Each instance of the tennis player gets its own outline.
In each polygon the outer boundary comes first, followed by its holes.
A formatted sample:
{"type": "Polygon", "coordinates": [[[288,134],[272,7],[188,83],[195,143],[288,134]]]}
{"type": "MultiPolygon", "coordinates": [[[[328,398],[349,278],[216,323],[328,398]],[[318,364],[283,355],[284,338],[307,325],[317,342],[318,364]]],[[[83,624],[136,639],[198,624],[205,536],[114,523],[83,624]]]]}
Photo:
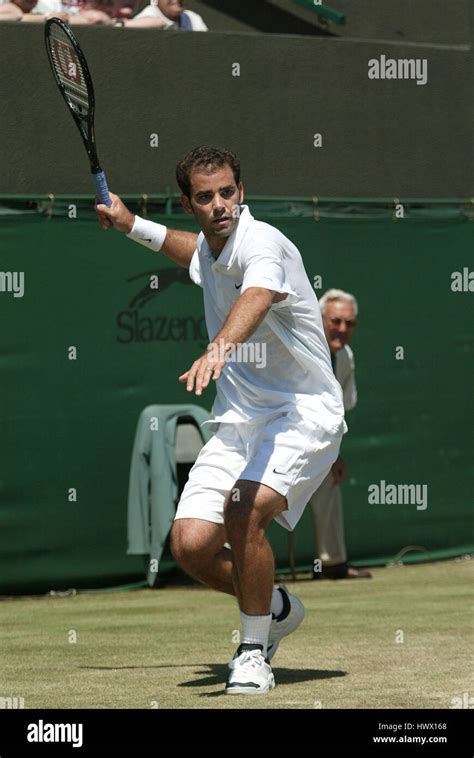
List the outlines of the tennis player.
{"type": "Polygon", "coordinates": [[[212,412],[219,429],[199,454],[182,493],[171,534],[172,555],[188,574],[210,587],[237,597],[242,625],[241,643],[230,663],[226,694],[263,694],[276,686],[270,663],[282,638],[295,630],[304,618],[304,605],[284,587],[274,588],[274,556],[264,531],[273,519],[290,531],[296,526],[310,497],[325,478],[338,455],[345,424],[341,389],[333,374],[319,306],[297,248],[274,227],[255,220],[245,204],[238,158],[227,150],[199,146],[178,163],[177,176],[183,207],[198,220],[200,235],[170,229],[132,214],[114,193],[111,208],[96,206],[102,228],[112,225],[136,241],[188,268],[191,279],[203,289],[205,313],[210,342],[208,348],[179,379],[199,397],[213,379],[216,383],[216,397],[212,412]]]}

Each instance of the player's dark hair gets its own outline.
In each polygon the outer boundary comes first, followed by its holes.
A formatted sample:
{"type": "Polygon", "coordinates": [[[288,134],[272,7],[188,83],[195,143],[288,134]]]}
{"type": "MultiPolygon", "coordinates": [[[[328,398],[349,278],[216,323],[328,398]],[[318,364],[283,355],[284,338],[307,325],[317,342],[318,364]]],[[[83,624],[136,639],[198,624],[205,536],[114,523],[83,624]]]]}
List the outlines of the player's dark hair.
{"type": "Polygon", "coordinates": [[[177,182],[183,194],[190,200],[191,194],[191,184],[190,177],[193,170],[197,168],[201,168],[206,172],[211,173],[228,165],[232,169],[237,187],[240,182],[240,161],[233,153],[227,150],[206,146],[201,146],[196,148],[186,155],[179,163],[176,170],[176,176],[177,182]]]}

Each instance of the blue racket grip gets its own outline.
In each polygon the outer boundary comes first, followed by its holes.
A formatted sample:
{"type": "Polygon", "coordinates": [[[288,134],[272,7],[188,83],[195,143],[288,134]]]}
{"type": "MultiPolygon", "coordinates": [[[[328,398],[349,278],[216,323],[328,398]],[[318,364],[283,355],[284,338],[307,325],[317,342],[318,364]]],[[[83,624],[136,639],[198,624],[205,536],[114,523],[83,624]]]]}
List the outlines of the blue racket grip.
{"type": "Polygon", "coordinates": [[[101,204],[105,204],[107,207],[111,207],[111,201],[107,184],[104,171],[100,171],[97,173],[93,173],[92,175],[96,190],[97,195],[101,204]]]}

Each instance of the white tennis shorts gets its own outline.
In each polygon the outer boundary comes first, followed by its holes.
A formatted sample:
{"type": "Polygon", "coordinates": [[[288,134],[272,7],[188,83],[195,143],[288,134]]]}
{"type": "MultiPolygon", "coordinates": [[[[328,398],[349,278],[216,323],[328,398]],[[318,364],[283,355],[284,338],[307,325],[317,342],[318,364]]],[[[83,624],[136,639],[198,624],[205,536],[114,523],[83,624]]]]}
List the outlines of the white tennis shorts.
{"type": "Polygon", "coordinates": [[[295,410],[270,419],[239,423],[221,423],[216,433],[201,450],[181,495],[175,519],[196,518],[220,524],[224,523],[224,502],[238,479],[260,482],[286,497],[288,506],[275,520],[290,531],[296,526],[310,498],[325,478],[338,455],[342,434],[330,434],[300,411],[295,410]]]}

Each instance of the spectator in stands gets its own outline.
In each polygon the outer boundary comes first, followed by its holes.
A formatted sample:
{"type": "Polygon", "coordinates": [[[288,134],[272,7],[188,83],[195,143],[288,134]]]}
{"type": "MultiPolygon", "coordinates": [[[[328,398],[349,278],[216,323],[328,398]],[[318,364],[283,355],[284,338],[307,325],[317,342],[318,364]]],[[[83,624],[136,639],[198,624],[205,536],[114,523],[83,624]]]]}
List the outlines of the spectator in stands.
{"type": "Polygon", "coordinates": [[[101,25],[108,25],[110,26],[115,24],[115,20],[114,16],[115,8],[113,0],[80,0],[79,11],[70,15],[69,23],[72,25],[86,24],[101,25]]]}
{"type": "MultiPolygon", "coordinates": [[[[371,578],[371,573],[365,569],[354,567],[347,563],[340,484],[347,476],[347,468],[340,454],[326,478],[310,500],[315,534],[316,551],[321,562],[321,569],[317,565],[313,572],[313,579],[338,579],[371,578]]],[[[357,403],[357,392],[354,373],[355,369],[353,354],[348,344],[353,334],[356,323],[358,307],[355,297],[349,293],[336,289],[330,289],[319,300],[327,342],[329,346],[334,374],[342,387],[344,407],[345,411],[351,410],[357,403]]]]}
{"type": "Polygon", "coordinates": [[[29,12],[35,4],[30,2],[21,0],[18,2],[7,2],[5,3],[0,0],[0,21],[13,20],[21,20],[24,12],[29,12]],[[22,5],[25,7],[30,6],[28,10],[23,10],[22,5]]]}
{"type": "MultiPolygon", "coordinates": [[[[0,21],[17,21],[42,23],[49,18],[58,17],[71,25],[110,25],[132,27],[143,27],[164,29],[173,27],[173,22],[168,19],[164,20],[159,16],[138,14],[141,16],[131,19],[133,0],[37,0],[7,0],[0,0],[0,21]]],[[[201,18],[196,14],[191,14],[192,24],[198,26],[200,20],[205,27],[201,18]]]]}
{"type": "Polygon", "coordinates": [[[11,0],[11,2],[0,4],[0,20],[7,20],[34,23],[43,23],[46,19],[54,17],[59,18],[71,24],[115,24],[114,20],[106,11],[99,8],[102,3],[107,8],[110,0],[101,0],[96,3],[87,1],[79,3],[67,3],[60,0],[18,0],[11,0]]]}
{"type": "Polygon", "coordinates": [[[162,20],[164,29],[179,29],[195,31],[207,31],[208,29],[201,16],[194,12],[186,9],[187,4],[187,0],[151,0],[150,4],[132,20],[137,21],[147,18],[154,18],[162,20]]]}
{"type": "Polygon", "coordinates": [[[161,18],[153,16],[143,16],[132,18],[128,17],[133,13],[129,0],[95,0],[81,0],[81,8],[80,13],[70,18],[71,22],[77,24],[84,23],[84,17],[86,17],[86,23],[102,23],[128,27],[166,28],[166,24],[161,18]],[[99,17],[105,15],[105,20],[99,17]]]}
{"type": "MultiPolygon", "coordinates": [[[[41,22],[45,20],[45,16],[34,12],[36,4],[36,0],[13,0],[5,2],[0,0],[0,21],[13,21],[36,22],[41,22]]],[[[51,15],[57,15],[64,20],[67,20],[67,14],[62,13],[54,14],[51,15]]]]}
{"type": "Polygon", "coordinates": [[[115,21],[113,17],[113,3],[109,0],[82,0],[79,7],[79,12],[71,13],[69,17],[69,23],[72,25],[81,25],[85,24],[92,25],[114,25],[115,21]]]}

